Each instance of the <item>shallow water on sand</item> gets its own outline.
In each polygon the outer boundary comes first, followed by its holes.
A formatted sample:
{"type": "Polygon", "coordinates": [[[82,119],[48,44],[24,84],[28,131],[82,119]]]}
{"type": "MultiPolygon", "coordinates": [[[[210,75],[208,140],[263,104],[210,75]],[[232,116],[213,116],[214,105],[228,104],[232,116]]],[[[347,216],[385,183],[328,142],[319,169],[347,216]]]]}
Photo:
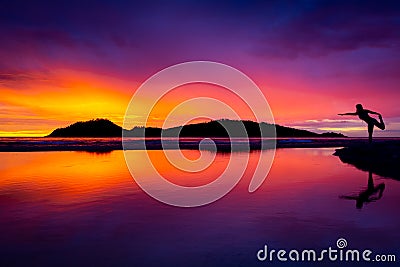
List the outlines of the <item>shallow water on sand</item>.
{"type": "MultiPolygon", "coordinates": [[[[196,208],[179,208],[165,205],[151,198],[138,187],[127,168],[122,150],[105,153],[71,152],[18,152],[0,153],[0,266],[265,266],[269,265],[298,266],[314,266],[308,262],[302,263],[258,262],[256,252],[266,244],[273,249],[322,249],[335,246],[337,238],[346,238],[349,248],[370,249],[375,253],[396,255],[400,260],[400,215],[398,206],[400,202],[400,182],[373,175],[374,185],[385,184],[385,189],[380,199],[356,208],[356,201],[343,199],[338,196],[355,195],[367,187],[368,174],[342,162],[333,155],[334,148],[277,149],[274,163],[266,180],[256,192],[248,193],[248,187],[252,172],[260,152],[256,151],[250,153],[250,163],[241,181],[227,196],[207,206],[196,208]]],[[[246,152],[236,153],[216,153],[214,164],[200,174],[187,175],[165,164],[162,151],[148,151],[156,161],[160,170],[172,182],[188,186],[206,184],[216,178],[224,169],[230,157],[247,157],[246,152]]],[[[140,160],[146,151],[129,151],[138,161],[137,169],[141,168],[140,160]]],[[[195,159],[200,153],[195,150],[183,152],[189,158],[195,159]]],[[[336,266],[343,263],[325,261],[324,265],[336,266]]],[[[386,262],[384,266],[397,266],[386,262]]],[[[361,261],[357,266],[365,266],[361,261]]]]}

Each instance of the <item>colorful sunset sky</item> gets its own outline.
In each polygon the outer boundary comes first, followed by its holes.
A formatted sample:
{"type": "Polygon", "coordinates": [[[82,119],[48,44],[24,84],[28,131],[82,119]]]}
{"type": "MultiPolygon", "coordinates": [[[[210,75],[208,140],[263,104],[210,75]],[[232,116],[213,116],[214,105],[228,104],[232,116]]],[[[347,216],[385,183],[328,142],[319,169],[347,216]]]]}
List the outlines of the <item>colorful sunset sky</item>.
{"type": "MultiPolygon", "coordinates": [[[[361,103],[367,108],[382,113],[387,126],[386,131],[376,130],[376,136],[400,136],[400,4],[396,1],[176,1],[21,1],[13,0],[0,2],[0,136],[42,136],[50,133],[54,128],[67,126],[73,122],[106,117],[121,126],[129,100],[141,83],[157,72],[174,64],[196,60],[207,60],[227,64],[247,74],[261,89],[271,107],[276,123],[320,132],[335,131],[351,136],[367,136],[365,124],[354,117],[339,117],[336,113],[353,112],[357,103],[361,103]]],[[[211,96],[228,103],[237,101],[216,86],[187,85],[177,89],[161,101],[159,113],[155,112],[146,125],[161,126],[166,110],[183,100],[198,96],[211,96]]],[[[178,125],[192,116],[203,116],[200,108],[194,107],[173,118],[178,125]]],[[[251,119],[246,106],[235,104],[244,119],[251,119]]],[[[135,114],[136,126],[145,125],[145,117],[139,112],[135,114]]],[[[221,111],[210,109],[207,114],[214,118],[225,118],[221,111]]]]}

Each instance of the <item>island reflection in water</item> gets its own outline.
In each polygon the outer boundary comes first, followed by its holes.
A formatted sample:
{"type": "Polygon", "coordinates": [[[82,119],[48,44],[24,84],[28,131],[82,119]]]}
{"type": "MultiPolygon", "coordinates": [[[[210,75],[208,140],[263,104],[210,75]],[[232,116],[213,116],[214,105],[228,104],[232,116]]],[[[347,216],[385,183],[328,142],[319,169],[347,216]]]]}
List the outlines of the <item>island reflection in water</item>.
{"type": "MultiPolygon", "coordinates": [[[[384,180],[386,188],[383,197],[378,201],[357,210],[351,202],[341,200],[338,196],[352,192],[357,193],[360,185],[366,184],[367,174],[341,162],[337,157],[332,156],[333,148],[310,148],[306,149],[278,149],[272,168],[264,184],[254,193],[250,194],[248,190],[250,179],[259,158],[259,151],[250,152],[250,161],[245,173],[237,186],[226,196],[214,203],[203,207],[186,209],[168,206],[151,198],[138,187],[128,171],[122,151],[105,153],[69,152],[42,152],[0,153],[0,237],[0,266],[206,266],[261,266],[254,254],[265,244],[278,248],[324,248],[335,245],[336,240],[340,237],[346,238],[352,248],[367,248],[384,253],[397,253],[400,238],[398,204],[400,200],[400,182],[388,179],[384,180]]],[[[246,157],[246,152],[228,154],[219,152],[215,155],[214,163],[204,171],[190,176],[168,165],[162,151],[148,151],[156,164],[157,169],[170,181],[184,186],[198,186],[214,180],[224,170],[230,157],[246,157]]],[[[145,151],[129,151],[137,161],[140,170],[145,151]]],[[[192,150],[183,152],[188,158],[196,159],[200,152],[192,150]]],[[[374,176],[378,184],[382,178],[374,176]]]]}

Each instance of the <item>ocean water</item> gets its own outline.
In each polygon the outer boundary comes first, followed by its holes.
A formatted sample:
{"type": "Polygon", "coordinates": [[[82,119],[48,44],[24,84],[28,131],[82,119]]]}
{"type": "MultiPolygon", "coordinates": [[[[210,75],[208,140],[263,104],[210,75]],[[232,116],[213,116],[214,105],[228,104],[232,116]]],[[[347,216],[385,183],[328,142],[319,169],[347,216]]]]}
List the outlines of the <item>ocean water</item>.
{"type": "MultiPolygon", "coordinates": [[[[362,195],[371,180],[369,174],[341,162],[337,157],[333,156],[334,148],[289,148],[277,150],[271,170],[261,187],[255,193],[249,193],[248,188],[253,171],[260,158],[260,151],[229,153],[205,152],[207,157],[214,157],[213,165],[201,172],[189,175],[169,165],[162,151],[130,151],[132,158],[137,159],[137,170],[143,172],[141,160],[147,152],[154,161],[158,170],[170,181],[184,186],[197,186],[207,184],[215,179],[224,171],[231,157],[249,157],[249,163],[243,177],[235,188],[223,198],[206,206],[194,208],[184,208],[174,207],[158,202],[141,190],[129,172],[122,151],[98,153],[80,152],[0,152],[0,266],[340,266],[397,266],[400,259],[400,215],[399,211],[400,195],[400,181],[372,175],[373,186],[382,190],[373,194],[361,203],[352,198],[362,195]],[[281,261],[277,259],[262,261],[257,260],[257,252],[262,248],[292,250],[338,248],[336,243],[339,238],[347,239],[347,248],[363,250],[370,249],[374,254],[395,255],[398,263],[332,262],[325,258],[324,263],[281,261]]],[[[195,159],[199,157],[200,152],[195,150],[183,151],[186,158],[195,159]]]]}

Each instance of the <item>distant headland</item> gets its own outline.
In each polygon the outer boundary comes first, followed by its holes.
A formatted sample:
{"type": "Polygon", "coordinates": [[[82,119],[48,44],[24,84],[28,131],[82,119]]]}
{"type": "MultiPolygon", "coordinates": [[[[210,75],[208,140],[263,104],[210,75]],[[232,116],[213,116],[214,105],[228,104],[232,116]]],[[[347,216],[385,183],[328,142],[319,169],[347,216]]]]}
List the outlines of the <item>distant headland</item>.
{"type": "Polygon", "coordinates": [[[187,137],[274,137],[276,132],[276,137],[302,137],[317,138],[319,137],[342,138],[347,136],[340,133],[329,132],[321,134],[305,130],[282,126],[277,124],[261,123],[250,121],[230,120],[224,119],[201,123],[191,124],[166,129],[151,127],[135,127],[131,129],[125,129],[106,119],[96,119],[87,121],[74,123],[64,128],[60,128],[56,129],[46,137],[121,137],[124,131],[124,136],[135,137],[161,137],[161,135],[168,137],[172,136],[187,137]],[[226,129],[230,130],[228,134],[226,129]]]}

